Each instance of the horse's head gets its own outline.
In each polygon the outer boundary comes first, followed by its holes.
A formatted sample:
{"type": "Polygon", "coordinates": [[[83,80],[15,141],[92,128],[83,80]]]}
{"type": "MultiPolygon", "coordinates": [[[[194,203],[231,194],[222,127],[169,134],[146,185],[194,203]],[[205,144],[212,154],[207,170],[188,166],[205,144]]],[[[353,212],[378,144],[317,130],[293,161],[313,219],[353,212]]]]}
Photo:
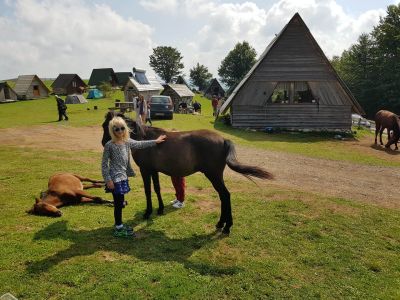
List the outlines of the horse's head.
{"type": "Polygon", "coordinates": [[[43,200],[46,196],[43,197],[43,192],[41,195],[42,199],[35,198],[35,203],[32,208],[26,212],[31,214],[38,215],[42,215],[54,217],[58,217],[62,216],[62,212],[56,207],[43,201],[43,200]]]}
{"type": "Polygon", "coordinates": [[[111,140],[111,137],[109,131],[109,124],[111,120],[115,117],[122,117],[125,121],[131,132],[130,133],[131,138],[138,140],[143,136],[143,129],[133,120],[124,116],[124,114],[111,111],[105,115],[105,119],[102,125],[103,129],[103,134],[102,143],[103,147],[107,142],[111,140]]]}

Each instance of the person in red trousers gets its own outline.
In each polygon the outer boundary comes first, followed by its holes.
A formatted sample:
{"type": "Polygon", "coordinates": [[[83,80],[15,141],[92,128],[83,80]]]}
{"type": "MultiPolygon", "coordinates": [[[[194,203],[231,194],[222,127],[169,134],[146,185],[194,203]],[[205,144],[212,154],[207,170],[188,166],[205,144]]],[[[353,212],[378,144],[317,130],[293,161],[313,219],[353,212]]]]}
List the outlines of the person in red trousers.
{"type": "Polygon", "coordinates": [[[179,209],[184,207],[185,206],[184,202],[185,198],[185,186],[186,188],[185,178],[183,177],[176,177],[172,176],[171,178],[173,185],[175,189],[176,195],[176,199],[172,201],[171,202],[173,207],[179,209]]]}

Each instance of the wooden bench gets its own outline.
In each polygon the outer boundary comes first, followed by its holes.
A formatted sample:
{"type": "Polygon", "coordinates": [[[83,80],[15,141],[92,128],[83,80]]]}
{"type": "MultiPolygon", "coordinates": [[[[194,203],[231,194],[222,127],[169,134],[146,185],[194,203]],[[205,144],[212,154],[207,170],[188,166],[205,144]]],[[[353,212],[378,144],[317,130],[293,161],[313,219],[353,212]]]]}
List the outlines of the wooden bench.
{"type": "Polygon", "coordinates": [[[118,110],[122,113],[134,111],[135,110],[134,103],[135,102],[125,102],[115,101],[115,105],[114,107],[110,107],[109,110],[118,110]]]}

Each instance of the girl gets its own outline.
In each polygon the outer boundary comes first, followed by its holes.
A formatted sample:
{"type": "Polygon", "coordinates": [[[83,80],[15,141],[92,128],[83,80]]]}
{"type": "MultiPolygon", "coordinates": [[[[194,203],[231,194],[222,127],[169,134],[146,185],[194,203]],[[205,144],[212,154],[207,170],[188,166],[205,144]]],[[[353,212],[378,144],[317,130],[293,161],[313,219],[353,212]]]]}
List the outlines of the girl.
{"type": "Polygon", "coordinates": [[[125,205],[124,195],[130,191],[128,180],[128,176],[130,177],[134,175],[133,171],[130,165],[129,153],[129,149],[142,149],[154,146],[165,141],[166,135],[160,135],[156,140],[142,141],[136,141],[130,138],[129,129],[124,120],[120,117],[114,117],[109,124],[109,132],[112,139],[105,144],[102,161],[102,173],[104,180],[106,183],[106,192],[111,192],[114,200],[114,213],[115,225],[114,236],[122,237],[133,236],[134,234],[132,229],[123,225],[122,220],[122,210],[125,205]]]}

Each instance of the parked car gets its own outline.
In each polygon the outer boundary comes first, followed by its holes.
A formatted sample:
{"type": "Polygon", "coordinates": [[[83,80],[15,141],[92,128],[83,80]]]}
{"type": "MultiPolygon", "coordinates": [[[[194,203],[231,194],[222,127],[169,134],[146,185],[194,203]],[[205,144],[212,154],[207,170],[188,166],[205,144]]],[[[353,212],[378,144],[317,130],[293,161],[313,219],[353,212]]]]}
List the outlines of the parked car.
{"type": "Polygon", "coordinates": [[[352,114],[352,124],[367,127],[371,127],[371,123],[366,119],[361,116],[362,115],[356,114],[352,114]]]}
{"type": "Polygon", "coordinates": [[[159,95],[157,96],[153,96],[150,98],[151,114],[151,118],[163,117],[167,118],[171,120],[173,119],[173,104],[171,98],[168,96],[163,96],[159,95]]]}

